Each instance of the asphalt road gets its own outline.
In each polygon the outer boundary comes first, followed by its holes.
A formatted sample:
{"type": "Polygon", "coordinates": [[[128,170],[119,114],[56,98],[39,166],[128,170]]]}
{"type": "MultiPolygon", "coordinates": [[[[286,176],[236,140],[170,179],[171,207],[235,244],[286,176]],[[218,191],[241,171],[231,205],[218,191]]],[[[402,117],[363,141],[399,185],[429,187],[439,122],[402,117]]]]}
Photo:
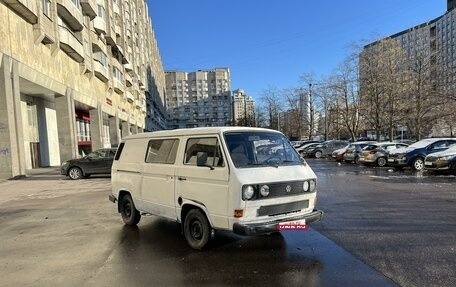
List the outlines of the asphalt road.
{"type": "Polygon", "coordinates": [[[456,286],[456,177],[449,175],[441,176],[408,170],[396,172],[389,168],[375,168],[346,164],[339,165],[330,160],[320,160],[308,159],[309,163],[318,176],[319,208],[325,210],[325,220],[312,225],[315,229],[348,251],[402,286],[456,286]]]}
{"type": "Polygon", "coordinates": [[[152,217],[143,217],[137,229],[124,226],[113,204],[106,199],[110,191],[109,178],[100,177],[77,181],[71,181],[52,174],[37,175],[27,179],[0,183],[0,286],[264,286],[398,286],[453,286],[455,259],[455,177],[428,178],[408,173],[391,173],[387,171],[344,165],[338,166],[333,162],[322,160],[308,160],[319,176],[319,207],[326,211],[324,220],[308,231],[289,231],[270,236],[240,237],[227,232],[219,232],[206,251],[195,251],[188,247],[176,223],[152,217]]]}

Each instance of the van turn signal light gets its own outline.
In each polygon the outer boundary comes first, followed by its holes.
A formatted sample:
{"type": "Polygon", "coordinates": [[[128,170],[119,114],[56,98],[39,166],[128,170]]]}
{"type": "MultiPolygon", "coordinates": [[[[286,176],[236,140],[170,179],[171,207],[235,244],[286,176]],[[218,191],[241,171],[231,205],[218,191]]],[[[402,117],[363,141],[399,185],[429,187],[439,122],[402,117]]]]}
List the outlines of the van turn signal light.
{"type": "Polygon", "coordinates": [[[241,209],[237,210],[234,210],[234,217],[237,218],[243,217],[243,210],[241,209]]]}

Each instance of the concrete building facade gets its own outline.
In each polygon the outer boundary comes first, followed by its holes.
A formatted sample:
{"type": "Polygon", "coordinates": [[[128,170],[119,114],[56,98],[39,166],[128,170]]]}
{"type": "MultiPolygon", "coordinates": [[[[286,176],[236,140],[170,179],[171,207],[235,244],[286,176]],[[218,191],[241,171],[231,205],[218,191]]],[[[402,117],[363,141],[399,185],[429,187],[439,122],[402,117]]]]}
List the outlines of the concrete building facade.
{"type": "Polygon", "coordinates": [[[255,103],[252,97],[247,95],[244,90],[238,89],[233,91],[233,117],[235,125],[255,126],[255,103]]]}
{"type": "Polygon", "coordinates": [[[27,169],[38,167],[57,166],[63,161],[102,147],[116,146],[123,136],[148,130],[166,129],[166,113],[164,106],[165,77],[146,1],[138,0],[48,0],[39,1],[17,0],[2,0],[0,4],[0,99],[0,179],[24,175],[27,169]]]}
{"type": "MultiPolygon", "coordinates": [[[[455,10],[456,0],[447,0],[447,10],[443,15],[424,23],[419,24],[415,26],[387,37],[396,41],[407,59],[413,59],[420,64],[423,75],[429,79],[433,86],[445,87],[446,92],[454,93],[456,89],[456,47],[455,43],[456,35],[456,8],[455,10]]],[[[456,129],[454,123],[447,123],[453,121],[440,119],[425,136],[446,136],[456,134],[456,129]]],[[[374,49],[381,49],[379,44],[381,40],[369,44],[364,47],[364,51],[377,51],[374,49]]],[[[395,133],[405,132],[409,134],[409,128],[405,125],[401,124],[396,127],[395,133]]],[[[441,111],[434,111],[429,114],[433,116],[441,111]]],[[[360,69],[361,79],[364,71],[360,69]]]]}
{"type": "Polygon", "coordinates": [[[230,72],[228,68],[216,68],[212,70],[201,70],[194,72],[170,71],[165,71],[166,83],[166,106],[169,116],[169,129],[186,128],[212,126],[222,126],[231,125],[232,119],[231,99],[230,76],[230,72]]]}

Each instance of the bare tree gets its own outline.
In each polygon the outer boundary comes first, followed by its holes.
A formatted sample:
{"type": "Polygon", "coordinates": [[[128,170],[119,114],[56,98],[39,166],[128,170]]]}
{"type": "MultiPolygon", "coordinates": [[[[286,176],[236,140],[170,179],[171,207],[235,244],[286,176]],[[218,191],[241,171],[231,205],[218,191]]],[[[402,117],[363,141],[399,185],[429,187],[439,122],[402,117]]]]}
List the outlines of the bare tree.
{"type": "Polygon", "coordinates": [[[281,95],[280,91],[274,87],[270,87],[263,91],[260,98],[265,109],[267,111],[268,127],[272,129],[279,130],[280,122],[280,113],[283,109],[283,102],[280,95],[281,95]]]}
{"type": "Polygon", "coordinates": [[[358,67],[358,53],[354,52],[347,56],[347,58],[338,66],[330,80],[330,88],[335,98],[334,99],[333,105],[338,107],[332,110],[338,112],[338,116],[342,121],[349,133],[352,140],[356,140],[360,123],[359,106],[359,97],[358,80],[359,76],[358,67]]]}
{"type": "Polygon", "coordinates": [[[415,135],[417,140],[428,133],[439,117],[439,110],[442,104],[438,99],[438,90],[436,86],[436,68],[437,60],[435,54],[433,54],[433,46],[429,47],[429,41],[427,36],[428,30],[422,29],[418,29],[409,34],[414,39],[410,42],[414,44],[409,47],[406,55],[407,65],[407,71],[406,76],[408,87],[406,96],[407,104],[406,115],[407,113],[408,126],[415,135]]]}
{"type": "Polygon", "coordinates": [[[379,140],[382,134],[387,133],[391,140],[394,136],[395,129],[403,118],[403,99],[405,88],[405,83],[403,82],[405,69],[403,51],[395,39],[387,38],[365,47],[360,55],[360,111],[363,119],[376,133],[376,139],[379,140]]]}

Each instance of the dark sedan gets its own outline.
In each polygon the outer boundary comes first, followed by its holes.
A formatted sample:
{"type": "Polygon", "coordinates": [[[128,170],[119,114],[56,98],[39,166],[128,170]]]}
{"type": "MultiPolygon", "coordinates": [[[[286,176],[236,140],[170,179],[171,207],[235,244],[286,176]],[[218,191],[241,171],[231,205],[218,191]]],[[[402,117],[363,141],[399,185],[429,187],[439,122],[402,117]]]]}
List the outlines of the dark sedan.
{"type": "Polygon", "coordinates": [[[425,158],[425,169],[435,172],[450,172],[456,175],[456,143],[446,150],[441,152],[437,152],[429,155],[425,158]]]}
{"type": "Polygon", "coordinates": [[[93,174],[111,174],[111,168],[116,151],[116,148],[106,148],[104,149],[100,149],[90,153],[88,155],[78,159],[73,159],[66,161],[62,163],[60,173],[67,176],[71,179],[76,180],[82,178],[86,178],[93,174]]]}

